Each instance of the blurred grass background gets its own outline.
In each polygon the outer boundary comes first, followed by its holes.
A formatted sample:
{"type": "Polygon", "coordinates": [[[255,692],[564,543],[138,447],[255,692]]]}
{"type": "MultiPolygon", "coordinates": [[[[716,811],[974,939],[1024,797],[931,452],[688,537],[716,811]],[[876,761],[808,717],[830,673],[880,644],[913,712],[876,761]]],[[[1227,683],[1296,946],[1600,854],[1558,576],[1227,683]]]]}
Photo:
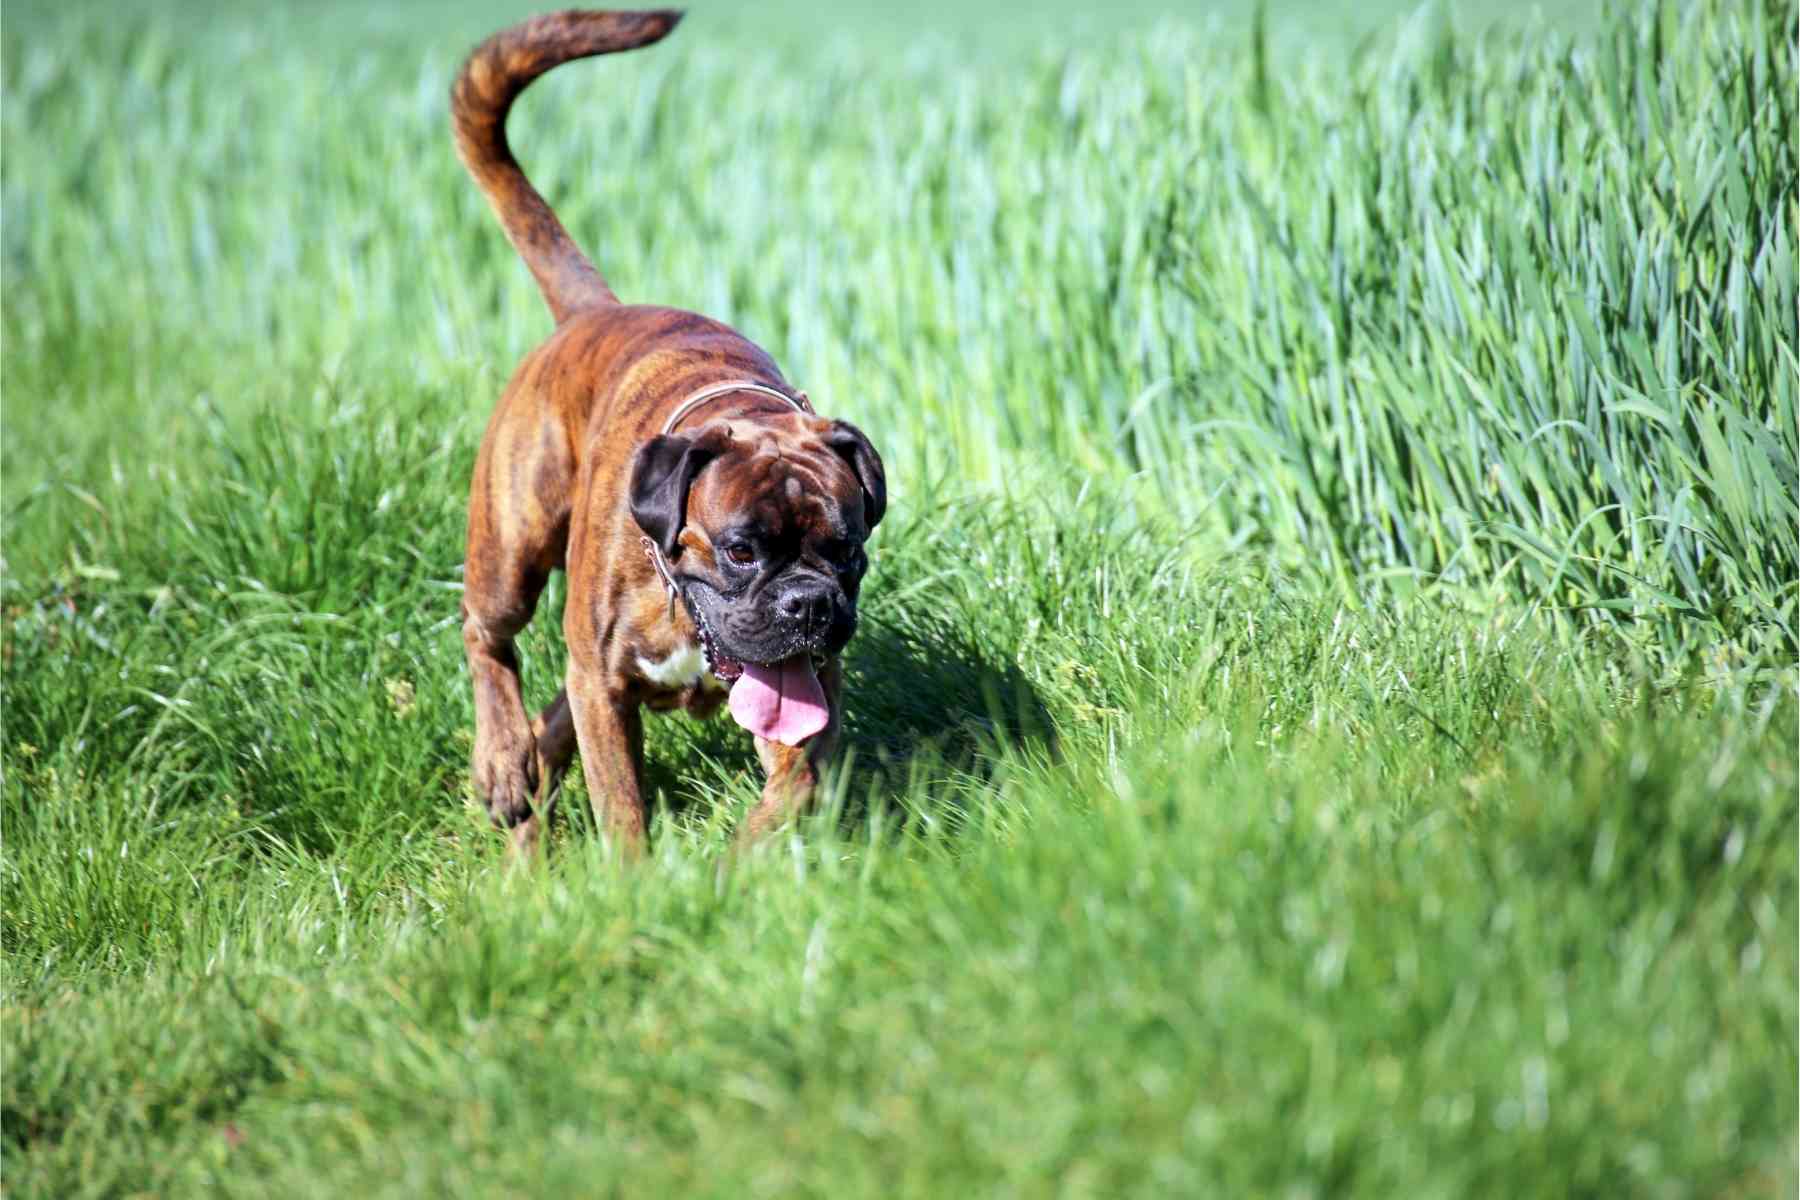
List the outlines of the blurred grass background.
{"type": "MultiPolygon", "coordinates": [[[[890,455],[917,477],[1069,489],[1100,478],[1223,549],[1255,549],[1341,589],[1501,589],[1679,660],[1700,637],[1790,657],[1795,646],[1795,377],[1782,358],[1794,306],[1790,60],[1778,9],[1751,5],[1724,22],[1670,5],[1574,50],[1558,34],[1459,36],[1450,11],[1425,9],[1340,54],[1274,49],[1257,24],[1099,29],[1076,50],[1020,28],[1002,89],[964,39],[853,37],[799,70],[780,37],[699,15],[681,41],[534,89],[518,115],[528,162],[623,293],[704,309],[753,330],[808,387],[882,432],[890,455]]],[[[310,10],[301,18],[211,18],[200,57],[179,25],[143,16],[8,42],[14,160],[7,177],[12,392],[56,410],[109,396],[107,421],[25,423],[7,445],[8,480],[59,528],[83,501],[29,490],[55,473],[91,480],[124,420],[169,451],[204,403],[243,409],[213,386],[218,356],[261,358],[279,371],[228,390],[397,375],[466,392],[475,412],[542,328],[537,300],[443,146],[442,85],[468,37],[426,43],[398,12],[315,53],[271,56],[272,44],[308,45],[350,19],[310,10]],[[115,65],[106,88],[70,69],[70,42],[115,65]],[[133,379],[128,401],[85,385],[88,371],[133,379]],[[53,130],[59,154],[31,154],[31,128],[53,130]],[[385,334],[416,331],[397,357],[385,334]]]]}
{"type": "MultiPolygon", "coordinates": [[[[515,360],[548,331],[542,303],[450,152],[443,95],[461,54],[524,6],[9,5],[0,35],[3,334],[0,813],[0,1152],[19,1195],[579,1190],[691,1194],[1793,1194],[1795,1151],[1795,9],[1714,1],[1492,16],[1478,6],[760,7],[702,6],[659,48],[558,71],[520,102],[512,137],[530,171],[622,296],[706,310],[758,339],[827,411],[857,420],[884,450],[894,491],[850,660],[849,761],[821,818],[765,856],[726,868],[720,851],[755,782],[749,749],[727,724],[651,723],[654,860],[624,872],[591,841],[578,777],[560,855],[542,875],[510,879],[462,790],[471,721],[455,620],[466,481],[481,426],[515,360]]],[[[563,660],[556,593],[525,641],[528,690],[547,697],[563,660]]]]}

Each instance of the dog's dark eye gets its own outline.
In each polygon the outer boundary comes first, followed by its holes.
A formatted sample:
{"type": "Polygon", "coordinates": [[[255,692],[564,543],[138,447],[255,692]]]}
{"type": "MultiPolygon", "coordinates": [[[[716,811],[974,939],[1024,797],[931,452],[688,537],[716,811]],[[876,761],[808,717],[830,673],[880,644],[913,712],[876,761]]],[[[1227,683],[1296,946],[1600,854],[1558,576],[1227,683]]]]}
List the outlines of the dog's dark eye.
{"type": "Polygon", "coordinates": [[[738,543],[726,547],[725,554],[728,560],[737,565],[743,566],[752,564],[757,560],[754,550],[746,544],[738,543]]]}

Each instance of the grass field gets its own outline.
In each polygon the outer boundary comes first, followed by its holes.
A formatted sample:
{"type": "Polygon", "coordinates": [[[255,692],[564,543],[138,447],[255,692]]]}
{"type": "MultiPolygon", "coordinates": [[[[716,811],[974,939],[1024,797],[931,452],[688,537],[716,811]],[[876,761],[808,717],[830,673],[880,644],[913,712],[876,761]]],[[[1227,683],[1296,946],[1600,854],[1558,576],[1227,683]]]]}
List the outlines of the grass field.
{"type": "MultiPolygon", "coordinates": [[[[1795,8],[1710,0],[1477,25],[1473,7],[1346,13],[1329,3],[1099,17],[1096,13],[701,11],[654,51],[566,68],[532,90],[512,118],[521,157],[622,296],[706,310],[757,338],[826,411],[856,420],[884,450],[892,490],[849,663],[848,757],[818,818],[753,858],[727,860],[730,828],[758,787],[748,739],[728,723],[651,722],[648,772],[659,803],[649,860],[622,868],[593,837],[578,774],[550,866],[512,874],[464,785],[472,722],[456,620],[466,483],[486,414],[517,357],[549,330],[540,300],[450,152],[443,95],[460,54],[519,6],[246,9],[137,3],[115,13],[10,5],[3,34],[4,522],[0,848],[0,1182],[15,1195],[1792,1196],[1797,1180],[1797,490],[1795,8]]],[[[558,622],[542,615],[525,640],[527,690],[547,699],[563,660],[558,622]]]]}

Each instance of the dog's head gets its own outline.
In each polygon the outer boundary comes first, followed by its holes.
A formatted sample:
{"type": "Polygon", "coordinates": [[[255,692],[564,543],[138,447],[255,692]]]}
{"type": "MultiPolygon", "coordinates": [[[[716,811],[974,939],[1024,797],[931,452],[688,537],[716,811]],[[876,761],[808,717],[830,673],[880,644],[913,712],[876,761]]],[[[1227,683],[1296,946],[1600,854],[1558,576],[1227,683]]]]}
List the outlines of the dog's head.
{"type": "Polygon", "coordinates": [[[637,451],[630,477],[630,508],[639,527],[660,547],[697,623],[709,668],[728,683],[740,676],[745,665],[821,660],[842,650],[855,629],[858,590],[867,564],[863,543],[885,511],[886,493],[882,462],[865,436],[851,424],[794,413],[771,421],[717,420],[693,432],[654,437],[637,451]]]}

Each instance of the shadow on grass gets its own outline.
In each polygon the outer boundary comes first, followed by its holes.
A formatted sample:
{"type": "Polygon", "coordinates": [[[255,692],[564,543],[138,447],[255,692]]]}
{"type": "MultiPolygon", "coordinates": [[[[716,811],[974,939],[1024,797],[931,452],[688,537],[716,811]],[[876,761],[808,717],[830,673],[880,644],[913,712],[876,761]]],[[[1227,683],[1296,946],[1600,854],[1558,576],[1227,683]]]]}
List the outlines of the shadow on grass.
{"type": "MultiPolygon", "coordinates": [[[[1013,661],[980,644],[942,618],[906,614],[905,626],[866,618],[845,656],[845,717],[838,755],[851,763],[843,820],[848,827],[863,823],[873,801],[905,799],[911,809],[928,800],[936,817],[960,814],[972,789],[966,787],[918,789],[920,781],[984,778],[1001,750],[1014,748],[1056,753],[1054,722],[1037,689],[1013,661]]],[[[749,737],[726,717],[693,725],[692,750],[733,775],[741,774],[760,787],[761,774],[749,737]]],[[[673,816],[684,816],[705,803],[692,786],[690,757],[651,754],[645,764],[646,791],[673,816]]]]}
{"type": "Polygon", "coordinates": [[[1054,748],[1054,724],[1035,686],[1009,657],[1001,657],[940,617],[911,616],[907,627],[871,622],[860,634],[847,663],[845,747],[863,761],[904,763],[924,748],[951,767],[965,768],[998,744],[1034,743],[1054,748]]]}

